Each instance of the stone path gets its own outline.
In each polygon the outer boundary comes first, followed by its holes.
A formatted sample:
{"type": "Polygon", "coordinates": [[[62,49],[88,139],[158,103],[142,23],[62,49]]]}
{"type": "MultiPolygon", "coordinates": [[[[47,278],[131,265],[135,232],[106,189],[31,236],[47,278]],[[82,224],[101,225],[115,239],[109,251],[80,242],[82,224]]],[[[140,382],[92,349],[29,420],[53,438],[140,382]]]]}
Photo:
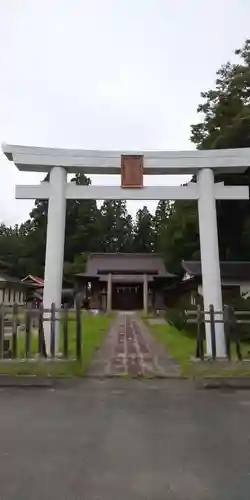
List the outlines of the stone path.
{"type": "Polygon", "coordinates": [[[95,356],[91,365],[88,371],[89,376],[105,377],[116,376],[127,376],[137,377],[141,376],[150,377],[175,377],[180,375],[179,368],[172,358],[167,354],[164,348],[155,341],[148,329],[137,315],[133,313],[119,313],[99,352],[95,356]]]}

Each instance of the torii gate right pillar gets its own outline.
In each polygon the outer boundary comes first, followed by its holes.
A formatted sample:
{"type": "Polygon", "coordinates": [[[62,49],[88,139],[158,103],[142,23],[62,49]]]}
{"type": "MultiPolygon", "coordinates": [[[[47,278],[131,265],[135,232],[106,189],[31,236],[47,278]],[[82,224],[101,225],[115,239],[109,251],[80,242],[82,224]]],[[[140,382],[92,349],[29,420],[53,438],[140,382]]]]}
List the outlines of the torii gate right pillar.
{"type": "MultiPolygon", "coordinates": [[[[200,244],[202,275],[203,292],[204,310],[208,310],[210,304],[214,306],[214,311],[222,311],[223,307],[222,297],[221,282],[219,253],[218,236],[216,206],[216,202],[214,188],[214,174],[212,169],[208,168],[204,168],[199,170],[197,175],[199,188],[198,209],[199,222],[200,244]]],[[[225,346],[224,327],[223,323],[215,323],[216,350],[217,357],[225,357],[225,346]]],[[[206,354],[211,357],[212,354],[211,332],[210,324],[205,322],[206,336],[206,354]]],[[[216,319],[221,319],[217,314],[216,319]]]]}

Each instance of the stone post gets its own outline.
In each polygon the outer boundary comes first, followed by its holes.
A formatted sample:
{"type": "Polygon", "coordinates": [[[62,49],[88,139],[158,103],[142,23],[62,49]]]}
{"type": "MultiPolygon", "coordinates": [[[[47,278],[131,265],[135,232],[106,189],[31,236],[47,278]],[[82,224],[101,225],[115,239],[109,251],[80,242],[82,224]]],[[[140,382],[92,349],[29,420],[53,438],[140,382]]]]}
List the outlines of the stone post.
{"type": "Polygon", "coordinates": [[[108,276],[107,289],[107,313],[110,314],[112,309],[112,275],[110,272],[108,276]]]}
{"type": "Polygon", "coordinates": [[[148,283],[147,276],[148,275],[144,274],[143,292],[143,308],[146,315],[148,312],[148,283]]]}

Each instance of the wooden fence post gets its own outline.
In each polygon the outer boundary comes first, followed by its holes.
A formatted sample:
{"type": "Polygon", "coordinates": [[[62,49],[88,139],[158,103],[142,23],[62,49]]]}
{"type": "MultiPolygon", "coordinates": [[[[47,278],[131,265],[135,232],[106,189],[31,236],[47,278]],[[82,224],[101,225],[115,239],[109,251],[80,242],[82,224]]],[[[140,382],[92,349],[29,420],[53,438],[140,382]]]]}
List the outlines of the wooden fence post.
{"type": "Polygon", "coordinates": [[[41,302],[39,309],[38,331],[38,347],[39,355],[41,355],[45,358],[47,358],[47,355],[45,342],[43,324],[43,305],[41,302]]]}
{"type": "Polygon", "coordinates": [[[63,321],[63,356],[66,358],[68,358],[68,319],[69,321],[68,314],[68,308],[66,304],[64,308],[63,321]]]}
{"type": "Polygon", "coordinates": [[[51,336],[50,343],[50,347],[51,355],[54,359],[55,355],[55,326],[56,318],[55,303],[52,303],[51,308],[50,323],[51,321],[50,328],[51,336]]]}
{"type": "Polygon", "coordinates": [[[230,308],[227,304],[226,306],[225,304],[223,314],[224,324],[225,340],[226,348],[226,352],[228,360],[231,360],[231,313],[230,308]]]}
{"type": "Polygon", "coordinates": [[[4,355],[4,317],[5,313],[4,308],[4,304],[1,304],[0,307],[0,359],[3,359],[4,355]]]}
{"type": "Polygon", "coordinates": [[[81,361],[82,355],[82,338],[81,319],[81,302],[78,298],[76,301],[76,357],[78,361],[81,361]]]}
{"type": "Polygon", "coordinates": [[[203,321],[201,307],[198,303],[197,308],[197,317],[196,315],[197,321],[197,344],[196,357],[199,358],[204,359],[204,351],[203,340],[202,323],[203,321]]]}
{"type": "Polygon", "coordinates": [[[240,345],[239,336],[237,330],[237,319],[235,315],[234,309],[232,306],[230,309],[232,320],[233,325],[235,328],[234,336],[235,340],[236,348],[236,352],[238,360],[241,361],[242,359],[242,355],[240,345]]]}
{"type": "Polygon", "coordinates": [[[210,327],[211,339],[212,353],[212,357],[214,361],[216,358],[216,349],[215,330],[215,320],[214,307],[211,303],[209,306],[209,317],[210,327]]]}
{"type": "Polygon", "coordinates": [[[240,345],[239,339],[237,337],[236,342],[236,350],[237,356],[239,361],[242,361],[242,355],[240,345]]]}
{"type": "Polygon", "coordinates": [[[15,358],[17,357],[17,326],[18,312],[18,308],[17,304],[14,304],[12,310],[12,357],[15,358]]]}
{"type": "Polygon", "coordinates": [[[242,355],[241,351],[239,338],[237,330],[237,320],[234,309],[232,306],[229,306],[230,329],[230,340],[235,342],[236,350],[236,352],[238,360],[242,360],[242,355]]]}
{"type": "Polygon", "coordinates": [[[25,352],[26,358],[29,358],[30,354],[31,340],[31,314],[28,308],[27,308],[25,312],[25,352]]]}

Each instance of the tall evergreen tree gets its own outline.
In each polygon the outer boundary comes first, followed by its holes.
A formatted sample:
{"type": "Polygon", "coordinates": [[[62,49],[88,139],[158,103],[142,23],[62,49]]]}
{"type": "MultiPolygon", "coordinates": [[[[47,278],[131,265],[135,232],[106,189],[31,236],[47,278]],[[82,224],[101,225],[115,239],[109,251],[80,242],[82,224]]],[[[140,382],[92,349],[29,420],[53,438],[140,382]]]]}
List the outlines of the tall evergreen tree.
{"type": "Polygon", "coordinates": [[[153,221],[153,217],[146,206],[142,207],[144,208],[137,210],[136,217],[134,229],[134,235],[133,252],[153,252],[155,249],[155,233],[153,221]]]}
{"type": "MultiPolygon", "coordinates": [[[[198,108],[198,113],[202,117],[201,121],[191,127],[191,140],[198,149],[205,149],[250,147],[250,40],[247,40],[243,48],[235,51],[235,55],[239,57],[238,62],[225,64],[218,71],[214,89],[201,93],[203,102],[198,108]]],[[[249,260],[250,250],[250,201],[218,201],[217,206],[220,256],[221,260],[249,260]]],[[[178,267],[182,258],[199,257],[199,246],[197,212],[197,202],[185,202],[179,201],[174,204],[174,208],[164,237],[165,251],[172,264],[178,267]]],[[[216,175],[216,181],[223,181],[227,184],[250,185],[250,176],[249,171],[245,174],[225,175],[216,175]]]]}
{"type": "Polygon", "coordinates": [[[127,252],[131,251],[132,241],[132,232],[133,228],[132,217],[128,214],[126,200],[105,200],[100,208],[100,251],[105,252],[127,252]]]}
{"type": "MultiPolygon", "coordinates": [[[[99,218],[99,213],[96,200],[67,200],[66,217],[65,242],[65,261],[74,262],[74,256],[83,252],[93,252],[99,250],[100,237],[99,218]]],[[[76,176],[70,180],[78,185],[90,185],[91,183],[90,179],[83,174],[76,174],[76,176]]]]}
{"type": "MultiPolygon", "coordinates": [[[[218,70],[215,89],[200,94],[204,101],[198,108],[198,112],[204,119],[191,127],[192,132],[191,141],[196,144],[198,149],[204,149],[250,147],[250,40],[246,40],[243,48],[235,51],[235,55],[239,57],[239,61],[235,64],[227,63],[218,70]]],[[[224,260],[244,260],[249,258],[250,246],[250,235],[248,230],[250,225],[250,201],[231,201],[218,201],[217,206],[219,232],[220,258],[224,260]]],[[[249,171],[244,174],[226,175],[217,176],[216,181],[223,181],[229,185],[250,185],[250,175],[249,171]]]]}
{"type": "Polygon", "coordinates": [[[165,231],[166,231],[168,223],[169,218],[171,214],[173,208],[171,202],[168,200],[160,200],[157,205],[153,221],[155,237],[155,249],[157,252],[161,252],[164,240],[165,231]]]}
{"type": "MultiPolygon", "coordinates": [[[[65,244],[64,257],[65,261],[71,263],[75,262],[75,256],[84,252],[95,251],[99,250],[99,239],[100,235],[99,226],[99,214],[96,202],[95,200],[68,200],[66,208],[65,244]]],[[[48,204],[48,200],[35,200],[35,206],[30,214],[30,218],[26,223],[21,226],[22,231],[26,232],[26,266],[28,272],[43,276],[44,272],[47,224],[48,204]]],[[[80,185],[89,185],[91,180],[83,174],[78,174],[70,181],[80,185]]],[[[50,180],[47,174],[45,181],[50,180]]]]}

